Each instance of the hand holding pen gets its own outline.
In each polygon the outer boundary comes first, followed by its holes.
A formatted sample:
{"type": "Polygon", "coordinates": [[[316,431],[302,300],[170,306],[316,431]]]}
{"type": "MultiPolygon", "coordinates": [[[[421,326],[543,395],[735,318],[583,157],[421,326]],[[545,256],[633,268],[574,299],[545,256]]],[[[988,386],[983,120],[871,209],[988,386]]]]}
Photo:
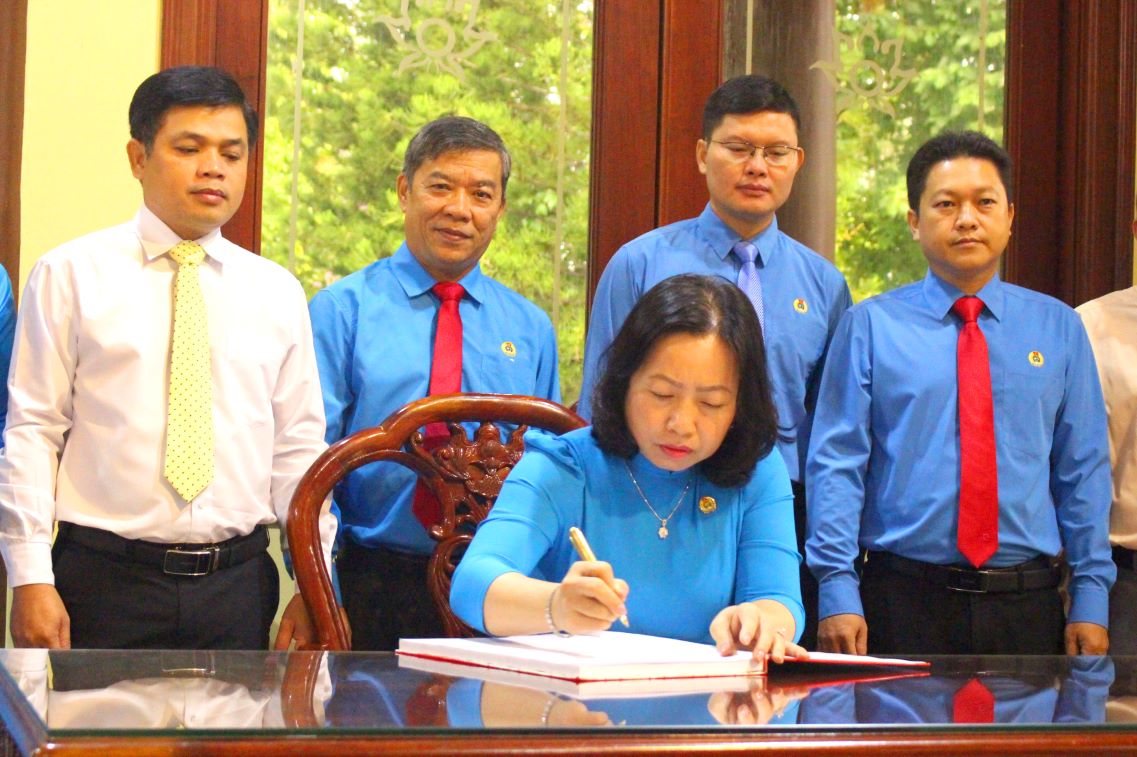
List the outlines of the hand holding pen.
{"type": "Polygon", "coordinates": [[[605,630],[617,619],[628,625],[626,608],[624,601],[628,593],[628,583],[615,577],[610,564],[598,561],[580,530],[574,527],[570,531],[570,540],[582,559],[574,563],[549,598],[547,617],[551,630],[559,632],[584,633],[605,630]]]}
{"type": "MultiPolygon", "coordinates": [[[[569,535],[570,541],[578,554],[583,561],[594,562],[599,562],[595,554],[592,550],[583,532],[578,527],[574,526],[569,528],[569,535]]],[[[619,619],[623,626],[629,627],[629,622],[627,617],[626,610],[622,610],[619,619]]],[[[625,583],[622,597],[626,597],[627,589],[625,583]]],[[[611,587],[616,590],[615,586],[611,587]]]]}

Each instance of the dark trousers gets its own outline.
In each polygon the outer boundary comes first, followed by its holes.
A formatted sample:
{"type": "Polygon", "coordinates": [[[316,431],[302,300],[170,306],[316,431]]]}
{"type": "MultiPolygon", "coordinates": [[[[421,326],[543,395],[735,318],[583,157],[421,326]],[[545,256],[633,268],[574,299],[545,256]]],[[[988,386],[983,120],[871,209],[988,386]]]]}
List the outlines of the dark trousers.
{"type": "Polygon", "coordinates": [[[268,649],[270,627],[279,604],[279,574],[266,550],[260,556],[204,576],[167,576],[161,568],[132,561],[75,543],[61,535],[52,549],[56,588],[69,615],[72,648],[145,649],[268,649]]]}
{"type": "Polygon", "coordinates": [[[791,482],[794,498],[794,514],[798,553],[803,557],[799,568],[802,600],[805,612],[805,625],[799,643],[808,649],[815,649],[817,642],[818,610],[819,592],[818,583],[805,564],[806,509],[805,486],[795,481],[791,482]]]}
{"type": "Polygon", "coordinates": [[[860,588],[868,633],[868,650],[870,654],[1060,655],[1064,653],[1064,609],[1056,587],[1019,592],[971,593],[950,590],[920,577],[897,573],[883,565],[870,554],[864,565],[860,588]]]}
{"type": "Polygon", "coordinates": [[[401,553],[381,548],[372,549],[347,542],[341,551],[336,563],[344,606],[352,629],[352,649],[360,651],[396,650],[400,638],[426,638],[446,636],[443,624],[429,593],[426,579],[428,557],[401,553]]]}

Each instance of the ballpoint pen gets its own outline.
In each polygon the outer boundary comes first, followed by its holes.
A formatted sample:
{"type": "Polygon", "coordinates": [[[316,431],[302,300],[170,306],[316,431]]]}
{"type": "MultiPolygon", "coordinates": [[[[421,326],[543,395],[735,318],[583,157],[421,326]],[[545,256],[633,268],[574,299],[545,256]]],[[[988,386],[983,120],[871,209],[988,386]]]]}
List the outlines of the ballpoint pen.
{"type": "MultiPolygon", "coordinates": [[[[582,560],[592,562],[598,561],[596,556],[583,533],[578,527],[574,526],[569,528],[569,538],[572,545],[582,560]]],[[[625,627],[629,627],[629,622],[626,614],[620,616],[619,620],[625,627]]]]}

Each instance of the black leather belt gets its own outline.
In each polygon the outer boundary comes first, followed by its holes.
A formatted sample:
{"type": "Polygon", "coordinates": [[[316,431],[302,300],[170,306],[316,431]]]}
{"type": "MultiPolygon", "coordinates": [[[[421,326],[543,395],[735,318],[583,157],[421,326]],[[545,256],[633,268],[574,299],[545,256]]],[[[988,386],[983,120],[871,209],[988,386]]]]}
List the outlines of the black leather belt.
{"type": "Polygon", "coordinates": [[[1116,545],[1112,547],[1112,557],[1117,567],[1132,571],[1137,571],[1137,551],[1116,545]]]}
{"type": "Polygon", "coordinates": [[[953,591],[968,593],[1010,593],[1058,587],[1062,573],[1060,563],[1044,555],[1019,565],[1004,568],[978,569],[956,566],[944,566],[913,560],[889,552],[869,552],[867,563],[875,563],[893,572],[918,578],[953,591]]]}
{"type": "Polygon", "coordinates": [[[70,541],[93,550],[121,557],[136,563],[157,567],[167,575],[196,577],[204,576],[247,561],[265,552],[269,542],[266,528],[259,524],[250,534],[215,543],[183,544],[165,544],[124,538],[108,531],[60,521],[58,539],[70,541]]]}

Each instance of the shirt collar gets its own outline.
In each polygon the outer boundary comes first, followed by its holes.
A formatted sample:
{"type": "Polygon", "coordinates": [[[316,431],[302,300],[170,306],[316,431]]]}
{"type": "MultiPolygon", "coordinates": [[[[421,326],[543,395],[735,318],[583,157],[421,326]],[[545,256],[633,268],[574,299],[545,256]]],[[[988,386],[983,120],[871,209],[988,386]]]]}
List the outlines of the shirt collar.
{"type": "MultiPolygon", "coordinates": [[[[138,236],[147,262],[151,262],[159,257],[166,255],[172,247],[183,240],[146,206],[142,205],[135,219],[138,236]]],[[[208,257],[222,264],[233,253],[223,243],[223,237],[219,228],[215,228],[205,235],[193,241],[201,245],[208,257]]]]}
{"type": "MultiPolygon", "coordinates": [[[[741,241],[741,237],[725,223],[714,211],[709,201],[698,218],[699,228],[711,247],[720,258],[725,260],[736,243],[741,241]]],[[[778,223],[775,215],[767,228],[749,240],[757,247],[760,265],[765,266],[773,253],[778,235],[778,223]]]]}
{"type": "MultiPolygon", "coordinates": [[[[394,276],[408,298],[418,297],[430,291],[437,281],[422,266],[410,251],[404,240],[391,259],[391,269],[394,276]]],[[[475,302],[480,303],[485,299],[487,283],[478,263],[459,282],[463,287],[467,295],[475,302]]]]}
{"type": "MultiPolygon", "coordinates": [[[[926,274],[923,284],[923,291],[928,305],[939,318],[946,318],[956,300],[965,295],[958,288],[937,276],[930,268],[926,274]]],[[[1004,288],[997,272],[992,278],[976,295],[983,301],[985,308],[997,320],[1001,320],[1004,304],[1004,288]]]]}

